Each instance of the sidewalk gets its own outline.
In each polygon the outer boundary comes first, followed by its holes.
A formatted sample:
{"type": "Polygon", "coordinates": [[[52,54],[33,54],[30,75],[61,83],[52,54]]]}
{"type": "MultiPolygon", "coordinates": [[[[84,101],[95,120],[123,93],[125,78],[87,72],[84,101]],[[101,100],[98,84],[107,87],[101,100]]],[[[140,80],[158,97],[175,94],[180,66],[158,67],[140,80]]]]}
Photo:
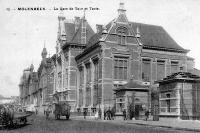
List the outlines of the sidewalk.
{"type": "MultiPolygon", "coordinates": [[[[129,124],[144,125],[154,127],[170,128],[174,129],[179,130],[189,131],[200,132],[200,121],[196,120],[175,120],[165,119],[161,119],[158,121],[154,121],[150,120],[146,121],[142,120],[125,120],[127,121],[119,120],[95,120],[94,117],[87,116],[87,118],[85,120],[92,121],[94,121],[109,122],[116,123],[129,124]]],[[[72,118],[84,120],[82,116],[75,116],[72,118]]]]}

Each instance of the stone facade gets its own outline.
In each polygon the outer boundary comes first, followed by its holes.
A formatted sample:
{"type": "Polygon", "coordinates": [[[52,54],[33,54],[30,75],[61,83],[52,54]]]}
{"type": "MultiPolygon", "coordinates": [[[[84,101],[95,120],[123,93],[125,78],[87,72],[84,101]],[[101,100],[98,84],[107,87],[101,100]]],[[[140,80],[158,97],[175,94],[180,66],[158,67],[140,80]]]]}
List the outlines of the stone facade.
{"type": "Polygon", "coordinates": [[[171,75],[167,77],[162,80],[157,81],[159,84],[160,98],[160,117],[167,117],[186,120],[187,119],[195,119],[199,120],[200,118],[200,113],[199,109],[200,105],[200,101],[199,97],[200,93],[199,89],[200,85],[200,77],[187,72],[179,72],[171,75]]]}
{"type": "Polygon", "coordinates": [[[42,112],[48,104],[52,103],[53,99],[53,81],[52,72],[54,64],[52,58],[47,58],[47,52],[45,47],[42,52],[42,61],[36,73],[34,70],[34,66],[32,65],[28,68],[23,71],[23,76],[21,77],[21,81],[19,85],[20,89],[20,97],[21,103],[25,109],[29,108],[31,106],[35,108],[31,110],[34,111],[37,109],[37,111],[42,112]]]}

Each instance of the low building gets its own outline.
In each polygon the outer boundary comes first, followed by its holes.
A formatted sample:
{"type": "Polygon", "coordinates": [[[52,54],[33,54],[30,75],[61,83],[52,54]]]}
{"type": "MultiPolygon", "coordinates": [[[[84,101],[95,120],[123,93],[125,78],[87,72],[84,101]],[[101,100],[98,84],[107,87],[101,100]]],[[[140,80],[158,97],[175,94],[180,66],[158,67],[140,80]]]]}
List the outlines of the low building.
{"type": "Polygon", "coordinates": [[[143,119],[145,115],[145,111],[149,111],[151,102],[150,102],[151,100],[150,88],[148,85],[144,85],[141,81],[131,79],[128,83],[120,87],[115,90],[116,98],[116,116],[121,116],[123,115],[123,111],[125,110],[129,116],[130,120],[131,119],[134,117],[136,119],[143,119]]]}
{"type": "Polygon", "coordinates": [[[159,95],[160,112],[159,117],[164,117],[173,118],[186,120],[191,119],[200,119],[200,96],[199,98],[200,92],[200,77],[196,75],[194,75],[188,72],[178,72],[168,76],[162,80],[156,81],[159,85],[160,97],[159,95]]]}

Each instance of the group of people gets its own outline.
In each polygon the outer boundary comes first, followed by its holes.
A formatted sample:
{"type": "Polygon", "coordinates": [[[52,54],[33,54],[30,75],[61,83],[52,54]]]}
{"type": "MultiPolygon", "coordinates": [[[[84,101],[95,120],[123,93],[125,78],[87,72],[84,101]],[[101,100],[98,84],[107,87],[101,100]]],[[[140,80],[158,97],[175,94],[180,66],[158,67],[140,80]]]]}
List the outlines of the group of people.
{"type": "Polygon", "coordinates": [[[114,120],[115,115],[115,111],[112,109],[111,111],[110,107],[108,110],[104,110],[104,120],[114,120]]]}
{"type": "Polygon", "coordinates": [[[47,121],[49,118],[49,116],[52,111],[50,108],[51,107],[47,107],[46,111],[45,109],[44,112],[44,116],[45,114],[47,121]]]}

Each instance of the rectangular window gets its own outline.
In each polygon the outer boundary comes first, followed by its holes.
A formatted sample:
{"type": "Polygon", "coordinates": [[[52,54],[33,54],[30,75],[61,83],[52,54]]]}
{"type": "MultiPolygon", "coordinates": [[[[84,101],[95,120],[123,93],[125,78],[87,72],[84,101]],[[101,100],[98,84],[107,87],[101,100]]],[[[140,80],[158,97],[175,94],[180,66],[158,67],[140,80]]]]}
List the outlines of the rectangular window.
{"type": "Polygon", "coordinates": [[[157,80],[163,79],[165,76],[165,61],[163,60],[157,60],[157,80]]]}
{"type": "Polygon", "coordinates": [[[87,78],[87,82],[91,82],[91,67],[90,66],[92,65],[88,64],[86,66],[86,73],[87,77],[85,78],[87,78]]]}
{"type": "Polygon", "coordinates": [[[98,77],[99,65],[97,61],[95,62],[94,63],[94,80],[97,81],[98,79],[98,77]]]}
{"type": "Polygon", "coordinates": [[[84,72],[82,66],[80,69],[79,67],[80,79],[80,84],[81,86],[84,82],[84,72]]]}
{"type": "Polygon", "coordinates": [[[66,69],[65,76],[65,82],[64,85],[66,89],[68,85],[68,69],[66,69]]]}
{"type": "Polygon", "coordinates": [[[149,82],[150,81],[151,69],[151,60],[149,59],[142,59],[142,80],[146,82],[149,82]]]}
{"type": "Polygon", "coordinates": [[[122,35],[119,35],[118,38],[118,43],[122,45],[125,45],[126,43],[126,37],[122,35]]]}
{"type": "Polygon", "coordinates": [[[171,61],[171,73],[175,73],[179,71],[179,66],[178,61],[171,61]]]}
{"type": "Polygon", "coordinates": [[[127,79],[127,72],[128,68],[127,70],[128,65],[128,61],[127,60],[129,59],[125,58],[115,58],[114,61],[114,79],[118,79],[125,80],[127,79]]]}
{"type": "Polygon", "coordinates": [[[62,73],[60,71],[58,74],[58,87],[61,88],[62,84],[62,73]]]}

